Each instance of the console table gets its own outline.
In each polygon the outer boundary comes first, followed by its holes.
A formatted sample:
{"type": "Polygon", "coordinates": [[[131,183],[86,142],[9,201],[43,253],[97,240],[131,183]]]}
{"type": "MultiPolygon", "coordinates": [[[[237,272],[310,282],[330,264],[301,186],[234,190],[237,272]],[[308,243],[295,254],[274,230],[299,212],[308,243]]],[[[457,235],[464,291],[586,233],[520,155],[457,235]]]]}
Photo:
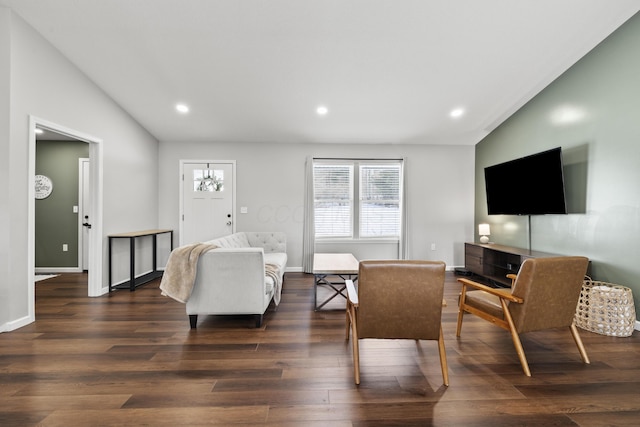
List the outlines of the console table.
{"type": "Polygon", "coordinates": [[[511,287],[511,280],[506,277],[507,274],[517,274],[522,263],[528,258],[540,258],[560,256],[561,255],[512,247],[497,244],[465,243],[465,269],[486,279],[494,285],[511,287]]]}
{"type": "Polygon", "coordinates": [[[167,229],[154,229],[148,230],[122,233],[109,235],[109,257],[108,276],[109,292],[111,292],[112,288],[121,289],[129,288],[133,292],[136,287],[146,283],[154,279],[162,276],[163,271],[157,269],[157,236],[166,233],[170,234],[171,243],[170,244],[170,249],[173,250],[173,230],[167,229]],[[130,253],[130,279],[128,284],[112,285],[112,243],[114,239],[124,239],[129,239],[130,253]],[[135,242],[137,238],[151,236],[153,240],[152,248],[153,252],[153,264],[152,271],[137,278],[135,276],[135,242]]]}

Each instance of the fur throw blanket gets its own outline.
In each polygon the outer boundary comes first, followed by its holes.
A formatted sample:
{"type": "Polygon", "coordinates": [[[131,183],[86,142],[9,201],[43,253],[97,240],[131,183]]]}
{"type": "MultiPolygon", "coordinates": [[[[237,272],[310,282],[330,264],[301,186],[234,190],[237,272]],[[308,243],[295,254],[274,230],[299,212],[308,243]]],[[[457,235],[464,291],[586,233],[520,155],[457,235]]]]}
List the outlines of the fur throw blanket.
{"type": "Polygon", "coordinates": [[[190,296],[195,282],[198,260],[201,254],[217,247],[216,245],[201,243],[186,245],[175,249],[170,253],[160,285],[161,294],[172,298],[182,303],[186,303],[190,296]]]}
{"type": "Polygon", "coordinates": [[[279,269],[277,265],[267,263],[265,266],[265,275],[272,278],[274,283],[274,297],[273,295],[275,305],[278,306],[280,302],[282,283],[279,272],[279,269]]]}

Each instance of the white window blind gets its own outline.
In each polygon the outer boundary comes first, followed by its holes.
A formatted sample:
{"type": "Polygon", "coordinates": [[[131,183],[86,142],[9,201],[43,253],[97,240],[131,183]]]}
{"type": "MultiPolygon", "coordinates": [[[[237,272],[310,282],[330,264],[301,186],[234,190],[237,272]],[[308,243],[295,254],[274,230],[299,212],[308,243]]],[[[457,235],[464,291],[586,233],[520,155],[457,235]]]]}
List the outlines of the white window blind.
{"type": "Polygon", "coordinates": [[[401,170],[399,164],[383,164],[379,165],[360,165],[360,197],[359,212],[360,224],[359,231],[360,237],[398,237],[400,233],[400,180],[401,170]]]}
{"type": "Polygon", "coordinates": [[[314,165],[314,216],[316,237],[352,237],[353,199],[353,165],[349,164],[337,165],[321,165],[314,165]]]}
{"type": "Polygon", "coordinates": [[[400,161],[337,160],[314,163],[314,209],[316,238],[377,238],[401,237],[401,199],[402,165],[400,161]],[[354,199],[354,194],[359,195],[354,199]]]}

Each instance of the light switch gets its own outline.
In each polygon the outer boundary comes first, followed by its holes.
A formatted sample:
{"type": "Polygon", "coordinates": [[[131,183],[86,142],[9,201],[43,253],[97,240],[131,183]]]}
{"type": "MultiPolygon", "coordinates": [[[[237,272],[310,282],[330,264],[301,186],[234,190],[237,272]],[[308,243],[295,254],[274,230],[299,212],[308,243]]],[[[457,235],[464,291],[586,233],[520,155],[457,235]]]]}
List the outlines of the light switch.
{"type": "Polygon", "coordinates": [[[79,209],[78,211],[78,206],[73,206],[73,213],[78,213],[79,209]]]}

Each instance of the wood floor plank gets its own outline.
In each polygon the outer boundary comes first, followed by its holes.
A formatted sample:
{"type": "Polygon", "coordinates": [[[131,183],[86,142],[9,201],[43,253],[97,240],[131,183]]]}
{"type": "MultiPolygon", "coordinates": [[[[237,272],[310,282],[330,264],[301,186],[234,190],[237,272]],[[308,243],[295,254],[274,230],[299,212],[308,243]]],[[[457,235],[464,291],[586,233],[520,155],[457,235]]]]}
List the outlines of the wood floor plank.
{"type": "Polygon", "coordinates": [[[580,331],[592,364],[583,364],[569,331],[555,330],[523,334],[522,341],[533,376],[524,376],[509,333],[471,315],[465,316],[461,338],[455,337],[459,286],[453,273],[447,273],[442,321],[449,368],[450,387],[443,386],[436,343],[407,340],[361,340],[361,385],[354,384],[351,345],[344,337],[345,311],[313,311],[313,276],[301,273],[286,273],[280,307],[270,307],[260,328],[255,328],[251,316],[200,316],[197,330],[190,329],[184,305],[160,295],[158,279],[131,292],[122,290],[97,298],[87,298],[86,274],[65,274],[36,284],[36,322],[13,332],[0,334],[0,426],[194,425],[275,426],[521,426],[534,425],[567,426],[640,425],[640,332],[621,339],[580,331]]]}
{"type": "Polygon", "coordinates": [[[66,427],[78,425],[91,426],[117,425],[122,426],[142,425],[155,426],[188,426],[221,425],[225,426],[232,425],[237,426],[263,424],[267,416],[268,406],[250,406],[221,408],[217,407],[161,408],[122,409],[116,410],[57,410],[53,412],[43,420],[42,425],[56,427],[66,427]]]}

